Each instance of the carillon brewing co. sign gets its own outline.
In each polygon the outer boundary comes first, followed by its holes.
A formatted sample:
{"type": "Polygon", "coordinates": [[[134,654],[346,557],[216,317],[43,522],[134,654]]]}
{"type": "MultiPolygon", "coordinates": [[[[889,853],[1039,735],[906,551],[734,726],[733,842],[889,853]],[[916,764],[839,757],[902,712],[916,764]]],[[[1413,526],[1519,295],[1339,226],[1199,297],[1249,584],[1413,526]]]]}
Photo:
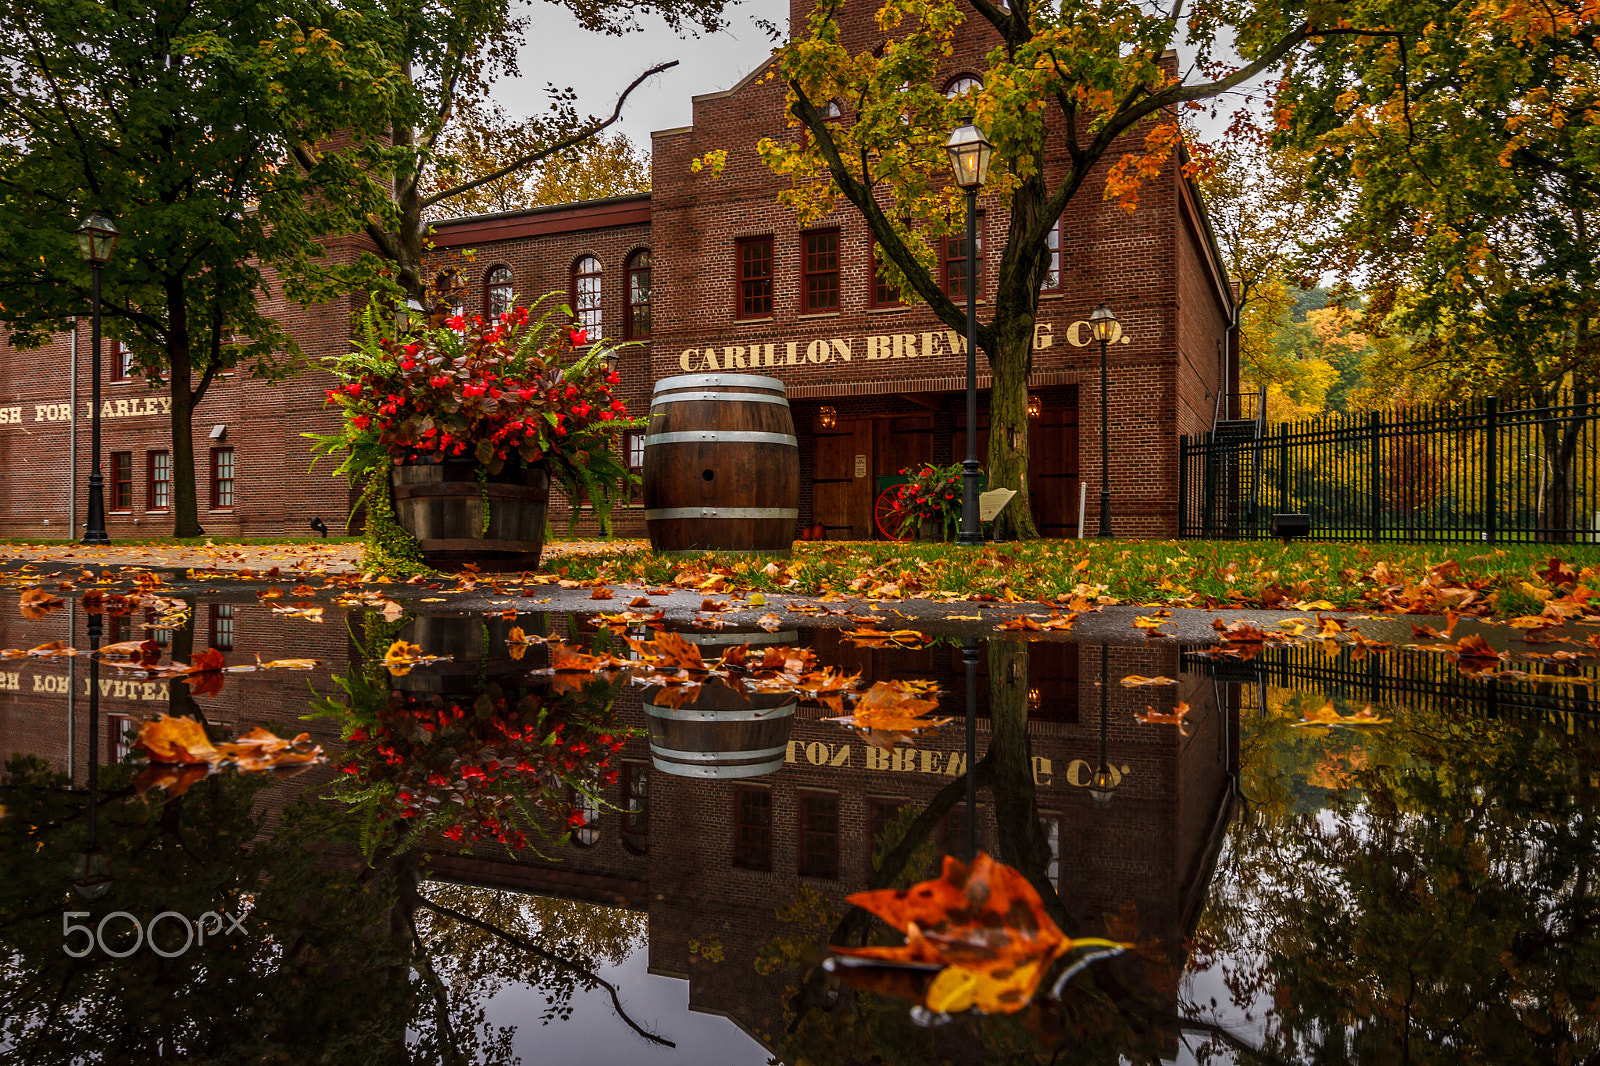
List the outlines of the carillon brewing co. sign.
{"type": "MultiPolygon", "coordinates": [[[[916,358],[934,358],[966,355],[965,337],[957,331],[941,330],[915,333],[880,334],[861,337],[812,338],[808,340],[684,349],[679,358],[680,367],[688,373],[758,369],[778,369],[808,365],[916,358]]],[[[1092,343],[1087,319],[1071,323],[1058,335],[1073,347],[1084,347],[1092,343]]],[[[1058,336],[1051,323],[1036,323],[1033,350],[1039,351],[1053,347],[1058,336]]],[[[1111,343],[1130,343],[1131,337],[1122,334],[1120,324],[1114,323],[1111,343]]]]}

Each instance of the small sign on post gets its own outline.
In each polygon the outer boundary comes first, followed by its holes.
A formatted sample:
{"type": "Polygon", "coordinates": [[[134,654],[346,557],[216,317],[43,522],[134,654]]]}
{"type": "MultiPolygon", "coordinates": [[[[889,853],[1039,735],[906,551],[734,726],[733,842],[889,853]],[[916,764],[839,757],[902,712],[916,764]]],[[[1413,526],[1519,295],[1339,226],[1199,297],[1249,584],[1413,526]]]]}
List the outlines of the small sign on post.
{"type": "Polygon", "coordinates": [[[997,488],[979,494],[980,514],[980,520],[984,522],[994,521],[997,517],[1017,494],[1016,490],[997,488]]]}
{"type": "Polygon", "coordinates": [[[854,477],[858,479],[867,477],[867,456],[863,454],[859,454],[855,456],[854,465],[854,477]]]}

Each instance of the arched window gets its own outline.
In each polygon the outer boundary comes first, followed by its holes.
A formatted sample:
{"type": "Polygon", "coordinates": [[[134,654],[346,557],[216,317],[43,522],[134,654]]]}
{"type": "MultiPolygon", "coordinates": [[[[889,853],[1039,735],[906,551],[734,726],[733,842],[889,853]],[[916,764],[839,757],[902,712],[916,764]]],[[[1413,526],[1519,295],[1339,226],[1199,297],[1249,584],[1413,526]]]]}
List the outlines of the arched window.
{"type": "Polygon", "coordinates": [[[840,103],[835,99],[830,99],[824,107],[824,118],[827,120],[837,120],[843,118],[843,113],[840,103]]]}
{"type": "Polygon", "coordinates": [[[642,855],[648,853],[649,812],[648,801],[648,763],[624,762],[622,768],[624,810],[622,840],[624,847],[632,853],[642,855]]]}
{"type": "Polygon", "coordinates": [[[602,292],[601,281],[602,268],[599,260],[592,256],[584,256],[574,264],[572,282],[572,306],[579,325],[587,331],[591,341],[598,340],[602,335],[601,296],[602,292]]]}
{"type": "Polygon", "coordinates": [[[945,95],[949,98],[953,98],[969,92],[980,90],[983,82],[977,77],[969,74],[961,74],[952,79],[945,88],[945,95]]]}
{"type": "Polygon", "coordinates": [[[494,266],[488,273],[486,281],[486,297],[485,304],[490,320],[497,319],[499,315],[511,309],[513,300],[513,280],[511,270],[504,265],[494,266]]]}
{"type": "Polygon", "coordinates": [[[651,253],[648,249],[635,252],[629,259],[626,266],[628,298],[628,308],[625,333],[625,340],[649,340],[651,324],[650,308],[651,302],[651,253]]]}

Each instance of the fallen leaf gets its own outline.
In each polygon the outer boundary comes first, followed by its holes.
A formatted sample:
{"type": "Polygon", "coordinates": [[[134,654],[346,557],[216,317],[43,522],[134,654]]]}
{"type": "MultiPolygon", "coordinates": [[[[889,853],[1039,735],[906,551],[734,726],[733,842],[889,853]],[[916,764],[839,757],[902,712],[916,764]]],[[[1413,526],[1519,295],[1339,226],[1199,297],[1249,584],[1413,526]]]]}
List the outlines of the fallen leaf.
{"type": "Polygon", "coordinates": [[[904,888],[855,893],[846,900],[875,914],[907,936],[904,946],[832,947],[837,962],[908,967],[939,971],[924,994],[924,1007],[935,1012],[953,1013],[973,1008],[987,1014],[1020,1012],[1031,1002],[1050,964],[1078,947],[1099,947],[1119,952],[1129,946],[1103,939],[1068,939],[1046,913],[1041,898],[1022,874],[980,852],[970,866],[946,855],[941,878],[904,888]]]}
{"type": "Polygon", "coordinates": [[[1140,675],[1127,675],[1121,679],[1121,684],[1125,687],[1135,687],[1159,685],[1177,685],[1180,683],[1175,679],[1163,676],[1147,677],[1140,675]]]}
{"type": "Polygon", "coordinates": [[[1181,700],[1176,703],[1175,709],[1170,713],[1158,712],[1152,707],[1147,707],[1146,712],[1135,712],[1135,719],[1142,724],[1165,724],[1178,726],[1181,735],[1186,737],[1190,735],[1186,720],[1186,716],[1190,709],[1189,705],[1181,700]]]}
{"type": "Polygon", "coordinates": [[[65,600],[41,588],[28,589],[21,593],[19,604],[21,615],[32,620],[40,620],[52,612],[65,606],[65,600]]]}

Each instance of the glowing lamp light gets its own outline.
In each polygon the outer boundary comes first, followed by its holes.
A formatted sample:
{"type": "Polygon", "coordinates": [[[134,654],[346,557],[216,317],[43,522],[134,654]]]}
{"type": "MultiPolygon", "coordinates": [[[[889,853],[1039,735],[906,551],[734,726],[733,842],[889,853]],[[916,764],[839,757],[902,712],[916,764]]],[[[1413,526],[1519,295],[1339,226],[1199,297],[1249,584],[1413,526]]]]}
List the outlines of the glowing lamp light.
{"type": "Polygon", "coordinates": [[[973,190],[985,184],[994,147],[977,127],[973,125],[970,117],[965,117],[962,125],[952,132],[945,146],[954,176],[955,183],[963,189],[973,190]]]}
{"type": "Polygon", "coordinates": [[[1092,335],[1095,340],[1102,343],[1108,343],[1112,341],[1118,321],[1115,315],[1105,304],[1101,304],[1091,315],[1089,321],[1092,335]]]}
{"type": "Polygon", "coordinates": [[[837,418],[837,413],[835,408],[831,406],[825,405],[820,408],[819,415],[819,424],[824,429],[831,429],[835,427],[837,418]]]}

